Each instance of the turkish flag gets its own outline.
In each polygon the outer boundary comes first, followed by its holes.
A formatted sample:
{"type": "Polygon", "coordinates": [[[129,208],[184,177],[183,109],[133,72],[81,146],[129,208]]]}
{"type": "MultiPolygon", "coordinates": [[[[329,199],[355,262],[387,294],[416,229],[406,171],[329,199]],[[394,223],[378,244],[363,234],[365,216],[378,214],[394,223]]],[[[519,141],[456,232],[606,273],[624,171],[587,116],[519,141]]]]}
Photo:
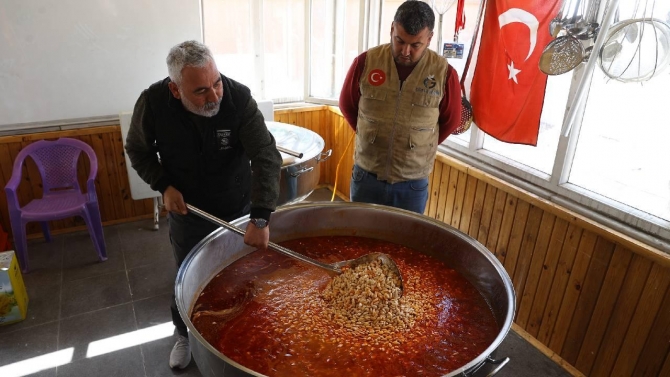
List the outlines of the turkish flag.
{"type": "Polygon", "coordinates": [[[486,133],[504,142],[537,145],[540,119],[544,100],[547,77],[539,68],[539,60],[544,47],[553,39],[549,33],[549,22],[558,14],[561,0],[488,0],[484,18],[479,51],[472,82],[470,100],[472,104],[475,124],[486,133]]]}

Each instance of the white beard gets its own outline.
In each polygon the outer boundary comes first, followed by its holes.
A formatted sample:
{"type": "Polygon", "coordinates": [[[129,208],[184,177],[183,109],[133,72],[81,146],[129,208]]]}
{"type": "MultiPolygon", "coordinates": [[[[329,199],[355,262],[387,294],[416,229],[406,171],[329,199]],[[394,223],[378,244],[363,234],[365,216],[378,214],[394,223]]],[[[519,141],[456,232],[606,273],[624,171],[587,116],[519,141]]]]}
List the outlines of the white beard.
{"type": "Polygon", "coordinates": [[[222,96],[218,102],[210,102],[206,103],[203,107],[197,107],[191,102],[181,93],[181,101],[183,105],[188,111],[200,116],[207,117],[212,117],[219,113],[222,96]]]}

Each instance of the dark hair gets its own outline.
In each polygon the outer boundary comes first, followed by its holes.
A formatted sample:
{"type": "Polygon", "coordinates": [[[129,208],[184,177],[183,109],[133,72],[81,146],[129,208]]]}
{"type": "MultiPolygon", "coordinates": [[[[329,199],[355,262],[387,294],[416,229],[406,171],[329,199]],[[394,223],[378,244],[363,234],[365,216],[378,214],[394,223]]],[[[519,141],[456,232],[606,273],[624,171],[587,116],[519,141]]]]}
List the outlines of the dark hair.
{"type": "Polygon", "coordinates": [[[403,2],[397,10],[394,18],[394,22],[400,24],[409,35],[416,35],[427,26],[429,31],[433,31],[435,22],[435,16],[431,7],[423,1],[409,0],[404,2],[403,2]]]}

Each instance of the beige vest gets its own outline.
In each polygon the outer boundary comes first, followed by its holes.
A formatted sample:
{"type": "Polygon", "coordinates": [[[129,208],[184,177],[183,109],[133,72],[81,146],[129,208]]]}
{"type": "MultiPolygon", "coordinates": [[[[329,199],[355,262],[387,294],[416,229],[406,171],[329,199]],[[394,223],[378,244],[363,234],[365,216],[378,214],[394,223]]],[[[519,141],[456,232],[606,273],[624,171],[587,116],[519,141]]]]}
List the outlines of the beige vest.
{"type": "Polygon", "coordinates": [[[355,163],[364,169],[377,175],[377,180],[385,180],[391,183],[428,177],[432,169],[437,148],[439,131],[438,120],[440,102],[444,95],[447,67],[447,60],[428,49],[403,84],[401,89],[398,73],[391,52],[390,43],[368,50],[363,71],[359,85],[361,94],[357,121],[355,163]]]}

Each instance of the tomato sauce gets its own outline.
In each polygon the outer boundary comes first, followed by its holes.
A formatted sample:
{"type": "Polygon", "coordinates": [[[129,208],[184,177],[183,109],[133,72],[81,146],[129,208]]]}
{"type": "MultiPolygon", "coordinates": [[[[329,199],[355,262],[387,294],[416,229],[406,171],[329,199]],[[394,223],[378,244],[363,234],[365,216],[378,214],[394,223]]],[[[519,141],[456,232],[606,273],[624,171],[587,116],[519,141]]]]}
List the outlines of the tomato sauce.
{"type": "Polygon", "coordinates": [[[292,240],[281,244],[287,248],[327,263],[350,259],[372,252],[386,253],[396,262],[403,276],[404,288],[403,299],[420,297],[430,308],[409,328],[393,330],[389,335],[352,333],[320,316],[324,305],[320,293],[333,277],[329,272],[271,251],[256,251],[236,261],[224,269],[209,282],[196,301],[191,318],[197,330],[212,346],[234,361],[257,372],[271,376],[441,376],[463,366],[484,352],[500,331],[489,306],[479,292],[460,274],[435,258],[397,244],[368,238],[343,236],[325,236],[292,240]]]}

